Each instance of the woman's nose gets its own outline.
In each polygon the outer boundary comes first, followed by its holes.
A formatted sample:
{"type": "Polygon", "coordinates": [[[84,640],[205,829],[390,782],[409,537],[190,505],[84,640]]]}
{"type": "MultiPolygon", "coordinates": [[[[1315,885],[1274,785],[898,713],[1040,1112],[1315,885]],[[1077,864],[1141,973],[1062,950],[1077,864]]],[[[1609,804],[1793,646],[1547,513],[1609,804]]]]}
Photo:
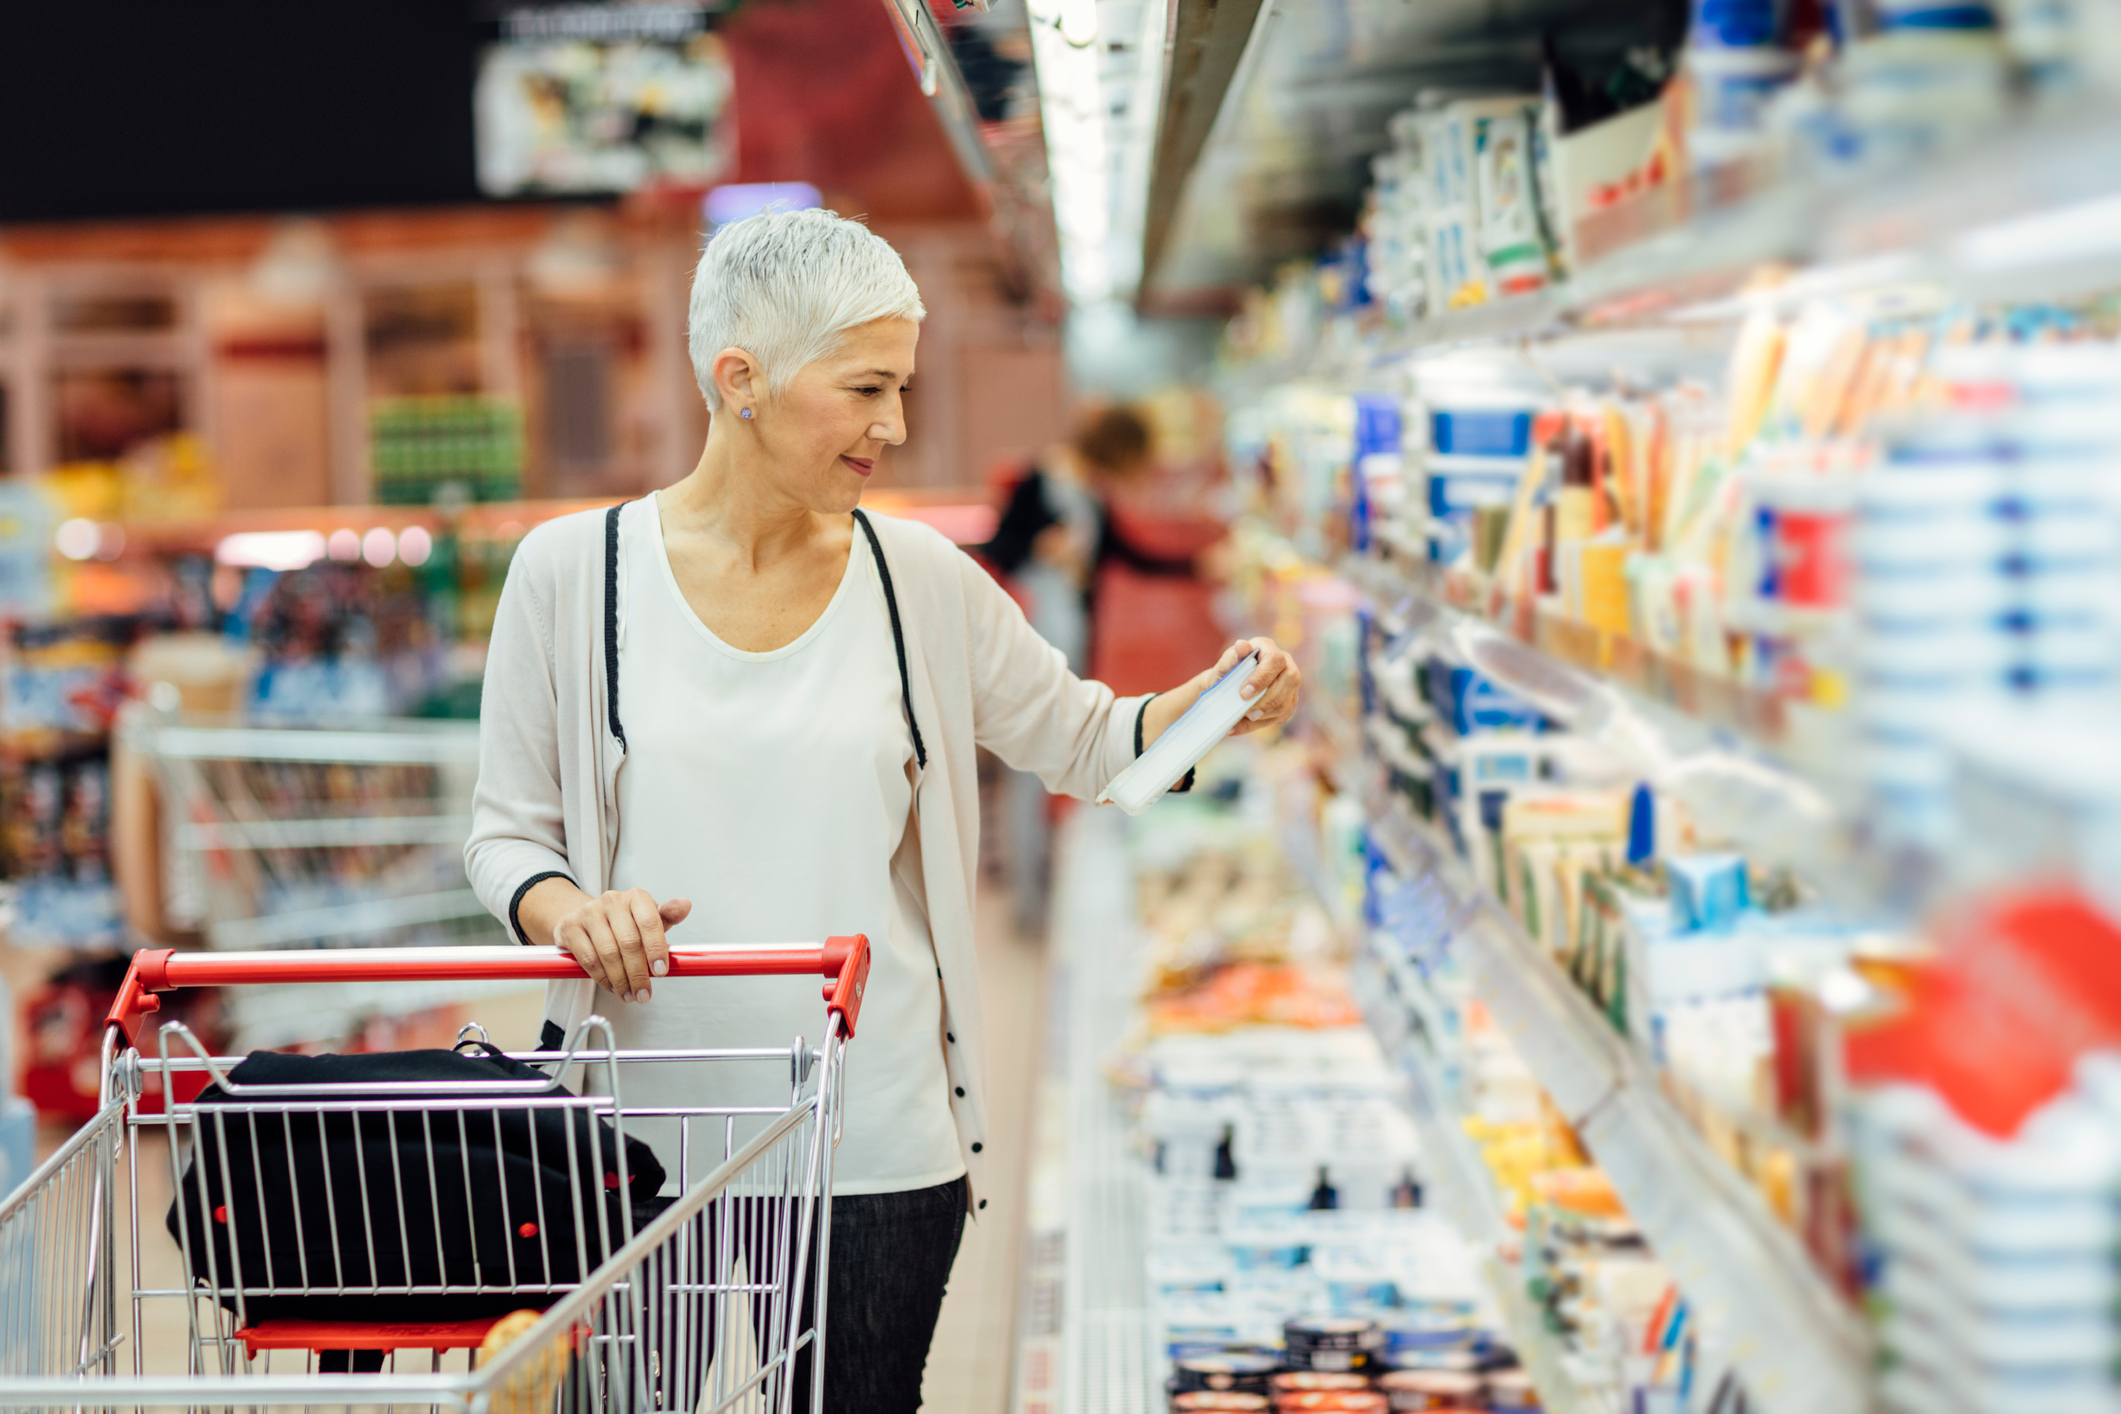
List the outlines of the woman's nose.
{"type": "Polygon", "coordinates": [[[901,445],[906,439],[905,417],[902,400],[895,398],[888,413],[872,424],[868,434],[872,439],[891,445],[901,445]]]}

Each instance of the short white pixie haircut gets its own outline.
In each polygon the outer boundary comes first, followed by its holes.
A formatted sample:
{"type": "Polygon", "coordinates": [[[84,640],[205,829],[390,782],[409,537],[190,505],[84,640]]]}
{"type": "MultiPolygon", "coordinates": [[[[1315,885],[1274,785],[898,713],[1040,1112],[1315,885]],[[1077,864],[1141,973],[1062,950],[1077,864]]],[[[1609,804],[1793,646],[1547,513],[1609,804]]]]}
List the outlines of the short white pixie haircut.
{"type": "Polygon", "coordinates": [[[769,393],[780,393],[803,367],[838,350],[848,329],[883,318],[923,319],[926,312],[915,284],[895,248],[862,224],[821,209],[763,212],[721,228],[707,242],[692,284],[689,311],[689,351],[698,386],[710,411],[721,410],[712,364],[724,348],[736,347],[754,356],[765,371],[769,393]]]}

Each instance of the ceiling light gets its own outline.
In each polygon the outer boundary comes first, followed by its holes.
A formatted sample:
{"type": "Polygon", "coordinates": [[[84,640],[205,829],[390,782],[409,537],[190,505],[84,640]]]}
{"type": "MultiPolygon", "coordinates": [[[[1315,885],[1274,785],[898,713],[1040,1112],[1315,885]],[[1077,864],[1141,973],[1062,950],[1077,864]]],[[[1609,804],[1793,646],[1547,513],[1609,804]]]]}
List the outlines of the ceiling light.
{"type": "Polygon", "coordinates": [[[1110,179],[1095,0],[1053,0],[1031,11],[1031,31],[1057,228],[1061,246],[1063,282],[1071,300],[1092,304],[1109,296],[1111,285],[1108,249],[1110,179]]]}

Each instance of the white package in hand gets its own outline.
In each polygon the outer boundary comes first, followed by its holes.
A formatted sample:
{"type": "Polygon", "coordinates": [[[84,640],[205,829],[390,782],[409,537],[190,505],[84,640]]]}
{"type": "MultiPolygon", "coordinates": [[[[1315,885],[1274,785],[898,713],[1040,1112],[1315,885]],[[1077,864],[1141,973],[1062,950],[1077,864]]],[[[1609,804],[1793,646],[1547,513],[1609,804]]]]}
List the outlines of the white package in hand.
{"type": "Polygon", "coordinates": [[[1259,664],[1257,652],[1246,656],[1212,685],[1129,766],[1104,789],[1097,802],[1114,803],[1130,815],[1139,815],[1189,772],[1244,716],[1254,704],[1240,694],[1245,681],[1259,664]]]}

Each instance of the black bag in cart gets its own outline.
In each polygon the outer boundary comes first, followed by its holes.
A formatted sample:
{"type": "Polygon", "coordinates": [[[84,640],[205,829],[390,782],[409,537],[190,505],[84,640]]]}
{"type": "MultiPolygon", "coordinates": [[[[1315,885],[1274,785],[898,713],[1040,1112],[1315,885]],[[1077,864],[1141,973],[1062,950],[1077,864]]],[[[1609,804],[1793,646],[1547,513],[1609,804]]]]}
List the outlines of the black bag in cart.
{"type": "Polygon", "coordinates": [[[414,1081],[464,1084],[464,1091],[421,1094],[403,1108],[374,1107],[408,1098],[385,1091],[255,1097],[209,1087],[198,1096],[193,1153],[168,1216],[167,1229],[185,1248],[193,1278],[233,1311],[239,1289],[246,1320],[297,1319],[404,1323],[470,1319],[547,1306],[572,1285],[624,1243],[628,1213],[652,1211],[666,1173],[646,1143],[626,1139],[622,1191],[617,1130],[585,1108],[531,1108],[523,1099],[569,1094],[562,1088],[497,1096],[474,1087],[502,1080],[546,1080],[546,1075],[490,1046],[456,1050],[310,1056],[255,1052],[229,1072],[237,1086],[375,1086],[414,1081]]]}

